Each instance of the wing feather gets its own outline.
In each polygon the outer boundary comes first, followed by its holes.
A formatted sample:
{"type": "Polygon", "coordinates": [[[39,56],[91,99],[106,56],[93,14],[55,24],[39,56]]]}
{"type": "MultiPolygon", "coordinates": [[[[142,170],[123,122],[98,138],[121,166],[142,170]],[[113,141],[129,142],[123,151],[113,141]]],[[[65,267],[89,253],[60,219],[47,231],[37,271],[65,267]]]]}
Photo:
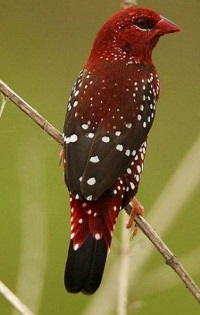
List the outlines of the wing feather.
{"type": "Polygon", "coordinates": [[[155,111],[156,94],[152,83],[152,78],[143,80],[126,90],[126,92],[118,90],[113,82],[108,83],[109,93],[102,96],[102,91],[101,87],[104,80],[97,79],[95,73],[93,77],[91,73],[85,70],[80,75],[72,91],[68,107],[68,113],[64,128],[64,152],[66,160],[65,178],[70,191],[79,198],[85,198],[89,200],[94,200],[99,198],[105,191],[109,189],[119,176],[123,175],[126,169],[134,159],[139,149],[146,138],[153,122],[155,111]]]}

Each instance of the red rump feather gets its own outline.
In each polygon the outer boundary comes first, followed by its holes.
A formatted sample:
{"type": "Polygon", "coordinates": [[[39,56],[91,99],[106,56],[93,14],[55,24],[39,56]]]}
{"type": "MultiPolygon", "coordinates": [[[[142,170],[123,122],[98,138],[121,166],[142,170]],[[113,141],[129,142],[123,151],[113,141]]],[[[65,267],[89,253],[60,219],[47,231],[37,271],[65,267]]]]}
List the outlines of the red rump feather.
{"type": "Polygon", "coordinates": [[[97,240],[104,238],[107,248],[110,248],[112,235],[119,212],[121,205],[121,200],[120,196],[114,199],[116,200],[106,198],[102,196],[99,201],[89,201],[75,200],[71,194],[71,239],[73,240],[73,244],[74,250],[77,250],[85,241],[90,234],[97,240]]]}
{"type": "Polygon", "coordinates": [[[159,94],[159,80],[151,59],[152,51],[161,35],[181,30],[176,25],[151,10],[134,6],[117,13],[106,22],[98,33],[89,57],[74,86],[68,103],[67,114],[63,132],[65,181],[70,193],[71,219],[71,238],[65,272],[65,285],[67,290],[73,293],[82,292],[88,294],[94,293],[99,286],[102,278],[108,250],[111,244],[112,235],[119,212],[130,202],[137,192],[143,167],[147,143],[147,137],[154,120],[156,105],[159,94]]]}

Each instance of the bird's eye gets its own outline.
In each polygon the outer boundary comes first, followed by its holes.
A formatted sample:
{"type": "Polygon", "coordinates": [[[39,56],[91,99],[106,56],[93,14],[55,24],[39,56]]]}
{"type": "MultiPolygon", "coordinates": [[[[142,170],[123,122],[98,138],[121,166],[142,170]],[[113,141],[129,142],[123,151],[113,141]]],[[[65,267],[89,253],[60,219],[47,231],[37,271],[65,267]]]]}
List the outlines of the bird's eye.
{"type": "Polygon", "coordinates": [[[134,23],[134,25],[135,25],[140,28],[145,30],[152,29],[154,26],[154,22],[151,20],[147,18],[141,17],[142,18],[138,18],[134,23]]]}

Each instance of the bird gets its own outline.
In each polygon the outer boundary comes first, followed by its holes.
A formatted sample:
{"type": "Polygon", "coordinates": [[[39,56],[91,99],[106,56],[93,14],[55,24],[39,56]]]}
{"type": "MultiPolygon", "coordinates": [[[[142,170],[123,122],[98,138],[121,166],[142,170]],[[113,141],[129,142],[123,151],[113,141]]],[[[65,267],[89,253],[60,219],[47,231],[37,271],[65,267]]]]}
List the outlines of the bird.
{"type": "Polygon", "coordinates": [[[111,245],[112,236],[119,213],[129,204],[133,207],[127,227],[132,227],[135,215],[143,213],[143,207],[135,197],[137,192],[143,168],[147,145],[147,138],[155,117],[156,105],[159,96],[160,84],[157,71],[152,62],[152,52],[160,37],[166,34],[181,31],[178,26],[151,9],[134,6],[130,6],[116,13],[105,22],[97,34],[88,58],[73,87],[67,105],[67,111],[63,131],[63,147],[61,155],[64,166],[64,180],[69,191],[71,226],[71,234],[66,265],[64,275],[64,283],[66,290],[70,293],[80,293],[91,295],[99,288],[102,278],[108,253],[111,245]]]}

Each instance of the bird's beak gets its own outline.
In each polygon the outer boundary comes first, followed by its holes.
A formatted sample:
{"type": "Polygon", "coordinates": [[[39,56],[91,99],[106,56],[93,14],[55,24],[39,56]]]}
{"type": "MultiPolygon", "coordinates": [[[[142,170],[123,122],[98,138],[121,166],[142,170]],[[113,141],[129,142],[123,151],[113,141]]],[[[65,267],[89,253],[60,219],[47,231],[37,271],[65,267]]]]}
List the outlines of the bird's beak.
{"type": "Polygon", "coordinates": [[[156,24],[157,35],[161,35],[160,36],[165,34],[177,32],[181,30],[180,27],[179,27],[175,24],[169,20],[161,16],[161,20],[156,24]]]}

